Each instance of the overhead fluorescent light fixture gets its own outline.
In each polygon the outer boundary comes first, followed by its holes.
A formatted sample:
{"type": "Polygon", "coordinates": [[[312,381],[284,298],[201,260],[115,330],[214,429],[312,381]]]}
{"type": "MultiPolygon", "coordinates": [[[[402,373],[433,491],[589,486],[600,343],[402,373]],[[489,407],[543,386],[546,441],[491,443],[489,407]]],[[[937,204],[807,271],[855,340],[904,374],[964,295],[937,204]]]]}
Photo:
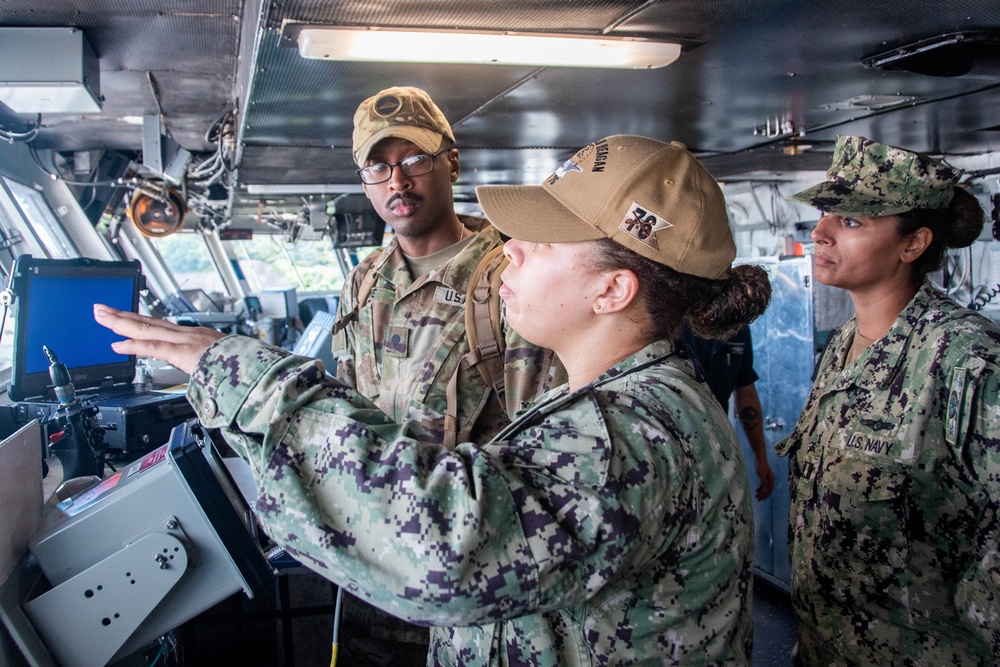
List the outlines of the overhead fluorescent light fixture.
{"type": "Polygon", "coordinates": [[[405,30],[388,28],[326,27],[303,27],[298,34],[298,50],[304,58],[350,61],[383,62],[520,65],[555,67],[580,67],[650,69],[663,67],[675,61],[682,51],[679,44],[642,38],[519,32],[405,30]]]}

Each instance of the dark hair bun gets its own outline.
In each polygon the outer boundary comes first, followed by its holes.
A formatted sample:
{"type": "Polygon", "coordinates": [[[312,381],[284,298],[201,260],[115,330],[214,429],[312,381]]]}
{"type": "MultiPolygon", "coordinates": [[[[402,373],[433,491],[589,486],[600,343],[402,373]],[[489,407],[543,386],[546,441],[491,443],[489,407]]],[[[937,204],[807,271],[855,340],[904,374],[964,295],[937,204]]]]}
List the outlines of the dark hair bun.
{"type": "Polygon", "coordinates": [[[956,187],[953,197],[949,205],[949,209],[952,219],[952,224],[942,227],[941,232],[946,246],[952,248],[964,248],[969,246],[981,235],[985,220],[985,214],[977,198],[960,187],[956,187]]]}
{"type": "Polygon", "coordinates": [[[759,266],[750,264],[742,264],[732,267],[730,274],[715,297],[691,312],[690,317],[691,327],[698,336],[709,339],[729,338],[744,324],[749,324],[763,313],[769,304],[771,293],[771,286],[766,270],[759,266]]]}

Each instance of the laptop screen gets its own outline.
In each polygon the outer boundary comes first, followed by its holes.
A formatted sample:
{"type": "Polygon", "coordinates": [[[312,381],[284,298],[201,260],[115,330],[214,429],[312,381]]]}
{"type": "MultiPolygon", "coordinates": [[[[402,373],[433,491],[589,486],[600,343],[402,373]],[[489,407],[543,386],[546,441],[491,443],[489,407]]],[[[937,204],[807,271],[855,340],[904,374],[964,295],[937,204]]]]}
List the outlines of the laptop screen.
{"type": "Polygon", "coordinates": [[[138,261],[116,262],[82,259],[61,260],[37,259],[22,254],[16,261],[11,286],[15,296],[13,308],[15,317],[13,373],[8,395],[14,401],[52,398],[49,362],[42,347],[48,347],[67,368],[77,391],[105,385],[131,382],[135,372],[135,358],[115,353],[109,344],[122,338],[93,321],[93,304],[102,303],[123,310],[136,312],[141,285],[141,267],[138,261]]]}

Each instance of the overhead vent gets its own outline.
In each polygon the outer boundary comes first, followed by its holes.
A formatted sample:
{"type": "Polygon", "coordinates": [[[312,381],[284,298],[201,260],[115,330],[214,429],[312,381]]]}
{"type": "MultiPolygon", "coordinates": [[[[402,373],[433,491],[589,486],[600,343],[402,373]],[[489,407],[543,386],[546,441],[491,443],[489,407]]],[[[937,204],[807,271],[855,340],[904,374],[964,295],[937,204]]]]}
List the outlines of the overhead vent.
{"type": "Polygon", "coordinates": [[[863,59],[862,63],[867,67],[889,70],[905,71],[937,77],[949,77],[1000,78],[1000,29],[949,33],[925,39],[872,56],[863,59]]]}
{"type": "Polygon", "coordinates": [[[16,113],[68,113],[101,113],[100,72],[98,58],[80,29],[63,27],[1,27],[0,32],[0,61],[3,65],[0,75],[0,100],[16,113]]]}

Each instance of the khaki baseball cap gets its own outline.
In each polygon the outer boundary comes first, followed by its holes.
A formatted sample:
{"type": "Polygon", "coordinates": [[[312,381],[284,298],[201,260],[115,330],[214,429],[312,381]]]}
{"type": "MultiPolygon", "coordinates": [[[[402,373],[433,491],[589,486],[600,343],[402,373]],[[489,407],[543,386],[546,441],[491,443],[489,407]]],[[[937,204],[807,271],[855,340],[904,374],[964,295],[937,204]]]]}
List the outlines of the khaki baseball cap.
{"type": "Polygon", "coordinates": [[[893,215],[920,208],[943,208],[948,206],[954,193],[954,187],[963,172],[940,161],[918,153],[885,145],[860,136],[837,136],[832,163],[826,174],[828,180],[789,197],[829,213],[870,217],[893,215]]]}
{"type": "Polygon", "coordinates": [[[358,166],[363,167],[370,151],[381,140],[390,137],[397,137],[410,141],[429,154],[437,152],[447,138],[453,144],[454,138],[450,124],[437,106],[424,90],[414,87],[392,87],[383,90],[361,103],[354,116],[353,146],[353,156],[358,166]]]}
{"type": "Polygon", "coordinates": [[[542,243],[573,242],[610,238],[637,253],[686,274],[715,279],[726,277],[736,254],[723,193],[711,175],[680,142],[665,143],[641,136],[613,135],[584,147],[539,186],[480,186],[475,189],[485,214],[502,233],[519,240],[542,243]]]}

